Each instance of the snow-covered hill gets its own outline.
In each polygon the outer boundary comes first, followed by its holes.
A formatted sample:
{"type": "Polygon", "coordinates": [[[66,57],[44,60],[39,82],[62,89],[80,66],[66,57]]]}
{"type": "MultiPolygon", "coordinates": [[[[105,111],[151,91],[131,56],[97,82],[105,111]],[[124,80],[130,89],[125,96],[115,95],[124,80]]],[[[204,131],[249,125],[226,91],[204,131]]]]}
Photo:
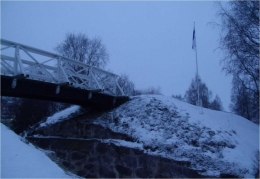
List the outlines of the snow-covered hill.
{"type": "Polygon", "coordinates": [[[199,107],[185,103],[173,98],[151,95],[153,96],[143,96],[133,97],[133,99],[110,112],[99,117],[94,123],[107,127],[116,132],[130,135],[136,139],[136,143],[131,144],[133,147],[140,146],[135,144],[142,144],[142,148],[148,153],[162,156],[176,160],[190,162],[190,168],[197,170],[201,174],[208,176],[220,176],[220,174],[225,174],[229,176],[250,177],[254,177],[258,166],[259,138],[259,126],[242,117],[230,113],[211,110],[199,107]]]}
{"type": "MultiPolygon", "coordinates": [[[[182,102],[174,98],[154,95],[134,96],[131,100],[115,109],[92,118],[93,116],[86,115],[84,122],[100,125],[117,133],[126,134],[135,140],[134,142],[117,139],[100,139],[104,143],[113,143],[118,146],[123,146],[133,148],[137,148],[148,154],[161,156],[178,161],[186,161],[191,169],[198,171],[199,174],[206,176],[219,177],[224,176],[251,177],[255,177],[258,168],[259,142],[259,126],[251,122],[244,118],[231,113],[215,111],[199,107],[182,102]]],[[[46,122],[40,124],[39,128],[48,126],[69,119],[81,110],[79,106],[73,106],[47,118],[46,122]]]]}
{"type": "Polygon", "coordinates": [[[48,158],[44,152],[37,149],[31,144],[27,144],[22,141],[20,136],[16,135],[13,131],[9,130],[6,126],[1,123],[1,178],[73,178],[73,175],[68,175],[52,161],[48,158]]]}

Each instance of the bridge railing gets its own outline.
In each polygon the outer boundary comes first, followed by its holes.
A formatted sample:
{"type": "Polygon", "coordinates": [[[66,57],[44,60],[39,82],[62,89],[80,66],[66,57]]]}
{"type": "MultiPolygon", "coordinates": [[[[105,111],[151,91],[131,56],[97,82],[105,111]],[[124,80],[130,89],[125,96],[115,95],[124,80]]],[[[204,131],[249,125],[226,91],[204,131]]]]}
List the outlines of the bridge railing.
{"type": "Polygon", "coordinates": [[[57,84],[58,85],[69,85],[78,88],[105,93],[114,96],[123,96],[125,95],[122,89],[118,83],[118,75],[112,73],[99,68],[88,65],[78,61],[71,59],[52,53],[17,43],[1,39],[1,75],[13,76],[15,78],[26,78],[34,80],[43,81],[57,84]]]}

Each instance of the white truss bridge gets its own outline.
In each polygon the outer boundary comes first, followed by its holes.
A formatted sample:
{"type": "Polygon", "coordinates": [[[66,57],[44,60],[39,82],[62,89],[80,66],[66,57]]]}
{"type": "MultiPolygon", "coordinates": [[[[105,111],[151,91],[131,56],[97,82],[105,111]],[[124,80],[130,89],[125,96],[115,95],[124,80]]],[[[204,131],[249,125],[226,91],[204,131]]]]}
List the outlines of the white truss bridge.
{"type": "MultiPolygon", "coordinates": [[[[99,68],[88,65],[78,61],[61,56],[56,54],[32,47],[2,39],[1,40],[1,80],[7,79],[11,79],[11,87],[1,87],[2,91],[6,91],[8,96],[23,96],[22,93],[27,93],[26,89],[22,89],[22,84],[31,81],[27,88],[32,88],[37,86],[31,86],[32,83],[39,84],[43,86],[50,85],[55,87],[55,95],[59,96],[62,90],[74,89],[85,90],[87,95],[84,97],[90,100],[95,93],[113,97],[115,104],[115,99],[122,97],[126,97],[122,89],[118,83],[119,76],[117,75],[99,68]],[[20,87],[20,91],[18,87],[18,83],[21,83],[20,87]],[[34,83],[37,81],[43,83],[34,83]],[[20,93],[17,95],[12,95],[12,94],[20,93]],[[15,92],[16,88],[18,92],[15,92]]],[[[1,85],[8,85],[8,82],[1,85]]],[[[29,92],[26,96],[30,96],[29,92]]],[[[70,94],[75,96],[78,94],[70,94]]],[[[52,93],[53,91],[46,91],[52,93]]],[[[27,89],[31,91],[33,89],[27,89]]],[[[41,99],[45,99],[42,96],[41,99]]]]}

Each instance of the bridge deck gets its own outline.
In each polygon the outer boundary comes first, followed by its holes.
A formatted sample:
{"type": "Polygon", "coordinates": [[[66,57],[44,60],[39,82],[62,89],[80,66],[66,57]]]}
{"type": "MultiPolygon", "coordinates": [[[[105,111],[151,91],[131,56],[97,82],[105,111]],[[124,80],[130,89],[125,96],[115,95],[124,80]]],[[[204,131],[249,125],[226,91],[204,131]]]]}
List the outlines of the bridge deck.
{"type": "Polygon", "coordinates": [[[129,97],[123,96],[113,96],[102,93],[91,91],[84,89],[75,88],[68,85],[60,86],[59,92],[57,94],[57,84],[46,82],[39,81],[23,78],[17,79],[16,85],[14,88],[12,87],[14,78],[10,76],[5,76],[1,75],[1,95],[6,96],[22,97],[29,98],[48,100],[52,101],[70,103],[79,105],[86,106],[98,109],[109,109],[117,106],[129,100],[129,97]]]}
{"type": "Polygon", "coordinates": [[[124,93],[118,82],[119,76],[110,72],[104,70],[81,62],[74,59],[70,59],[53,53],[11,41],[1,39],[1,58],[0,62],[1,84],[1,95],[31,98],[55,101],[75,104],[92,107],[93,108],[108,109],[119,105],[125,102],[129,99],[124,93]]]}

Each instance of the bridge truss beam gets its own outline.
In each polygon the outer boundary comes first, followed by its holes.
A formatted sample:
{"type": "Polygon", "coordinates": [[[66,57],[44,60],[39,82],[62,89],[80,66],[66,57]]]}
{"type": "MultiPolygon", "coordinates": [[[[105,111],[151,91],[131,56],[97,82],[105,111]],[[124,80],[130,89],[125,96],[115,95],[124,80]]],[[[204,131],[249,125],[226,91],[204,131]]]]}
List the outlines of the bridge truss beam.
{"type": "Polygon", "coordinates": [[[71,59],[49,52],[38,49],[17,43],[1,39],[1,75],[12,76],[21,75],[19,74],[27,75],[29,79],[40,81],[48,82],[56,84],[67,83],[71,86],[82,89],[91,90],[98,90],[109,95],[116,96],[124,96],[124,92],[118,83],[118,75],[112,73],[96,67],[91,66],[81,62],[71,59]]]}
{"type": "Polygon", "coordinates": [[[83,63],[75,60],[60,56],[56,54],[17,43],[1,39],[1,91],[2,95],[12,96],[33,98],[64,102],[99,108],[110,108],[118,105],[129,99],[124,93],[118,82],[118,75],[106,71],[83,63]]]}

